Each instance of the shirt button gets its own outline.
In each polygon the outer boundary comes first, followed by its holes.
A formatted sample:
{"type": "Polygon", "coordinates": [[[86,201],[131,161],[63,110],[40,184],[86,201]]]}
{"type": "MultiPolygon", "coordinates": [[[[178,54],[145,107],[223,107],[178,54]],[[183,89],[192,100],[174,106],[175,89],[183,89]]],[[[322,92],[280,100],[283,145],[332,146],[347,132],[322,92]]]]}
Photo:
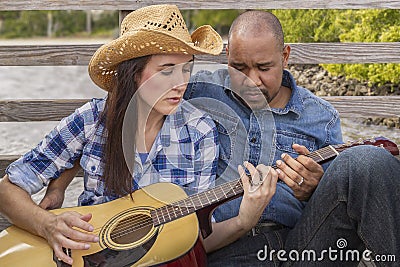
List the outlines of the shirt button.
{"type": "Polygon", "coordinates": [[[250,142],[255,143],[257,139],[254,137],[252,138],[251,138],[250,142]]]}
{"type": "Polygon", "coordinates": [[[92,165],[94,166],[91,166],[91,170],[94,171],[96,170],[96,166],[92,165]]]}

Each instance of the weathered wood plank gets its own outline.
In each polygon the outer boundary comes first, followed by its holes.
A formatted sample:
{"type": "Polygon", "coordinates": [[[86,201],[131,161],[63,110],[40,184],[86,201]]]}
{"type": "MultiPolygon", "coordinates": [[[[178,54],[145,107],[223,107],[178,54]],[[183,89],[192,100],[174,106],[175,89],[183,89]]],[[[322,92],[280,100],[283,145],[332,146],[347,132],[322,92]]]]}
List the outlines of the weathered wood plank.
{"type": "MultiPolygon", "coordinates": [[[[400,42],[387,43],[296,43],[290,44],[292,48],[290,60],[289,64],[309,64],[332,63],[400,63],[400,42]]],[[[87,65],[91,57],[100,45],[98,44],[93,44],[89,45],[34,45],[0,46],[0,66],[36,66],[63,65],[87,65]]],[[[225,51],[219,56],[198,56],[198,59],[212,61],[227,64],[225,51]]]]}
{"type": "MultiPolygon", "coordinates": [[[[181,0],[174,0],[167,3],[178,5],[182,9],[290,9],[294,8],[299,9],[379,9],[387,8],[394,9],[400,9],[400,1],[396,0],[388,0],[384,1],[378,0],[337,0],[333,1],[315,0],[281,0],[277,1],[263,0],[249,0],[245,1],[229,0],[216,0],[212,1],[202,0],[193,1],[181,0]]],[[[153,4],[165,4],[164,0],[123,0],[115,1],[93,0],[82,0],[78,1],[74,0],[2,0],[0,3],[0,10],[131,10],[146,6],[153,4]]]]}
{"type": "MultiPolygon", "coordinates": [[[[89,100],[83,99],[61,99],[57,100],[4,100],[0,101],[0,122],[17,122],[40,121],[57,121],[69,115],[77,108],[81,106],[89,100]]],[[[400,117],[400,96],[346,96],[340,97],[332,96],[323,98],[333,104],[335,108],[339,111],[341,117],[365,117],[400,117]]]]}
{"type": "Polygon", "coordinates": [[[100,46],[100,44],[89,44],[87,45],[15,45],[17,46],[10,45],[0,46],[0,66],[39,66],[62,65],[88,65],[90,59],[94,53],[100,46]]]}
{"type": "Polygon", "coordinates": [[[328,101],[339,111],[340,117],[345,118],[350,118],[387,117],[400,117],[400,96],[349,96],[343,97],[332,96],[328,97],[321,97],[328,101]]]}
{"type": "Polygon", "coordinates": [[[58,121],[72,113],[75,109],[81,106],[89,100],[75,99],[73,100],[61,99],[58,100],[4,100],[0,101],[0,122],[16,122],[39,121],[58,121]]]}
{"type": "Polygon", "coordinates": [[[0,178],[4,178],[3,177],[5,174],[5,169],[8,168],[6,167],[21,156],[19,155],[0,155],[0,178]]]}

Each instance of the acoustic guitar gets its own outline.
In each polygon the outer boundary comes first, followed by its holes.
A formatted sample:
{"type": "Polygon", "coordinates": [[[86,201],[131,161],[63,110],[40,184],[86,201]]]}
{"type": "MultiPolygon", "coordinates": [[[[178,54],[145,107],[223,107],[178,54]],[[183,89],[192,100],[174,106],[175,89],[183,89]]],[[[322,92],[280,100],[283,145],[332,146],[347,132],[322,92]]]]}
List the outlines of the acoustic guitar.
{"type": "MultiPolygon", "coordinates": [[[[211,232],[210,215],[219,204],[244,194],[240,178],[215,187],[209,190],[189,196],[178,186],[170,183],[156,183],[133,192],[132,199],[129,195],[107,203],[91,206],[85,206],[59,209],[51,211],[56,214],[72,210],[84,214],[89,212],[93,214],[91,222],[95,229],[94,233],[99,235],[100,240],[97,244],[92,244],[90,250],[70,250],[66,251],[74,260],[74,266],[147,266],[167,264],[169,266],[199,266],[205,264],[205,255],[199,237],[199,229],[205,239],[211,232]],[[193,255],[193,251],[201,255],[202,259],[195,261],[195,265],[188,261],[200,255],[193,255]]],[[[31,234],[15,226],[11,226],[0,233],[0,266],[69,266],[55,258],[52,250],[45,239],[31,234]]],[[[381,146],[394,155],[400,155],[397,145],[384,138],[378,138],[345,144],[329,146],[310,153],[308,156],[320,163],[332,159],[347,148],[359,145],[368,145],[381,146]]]]}

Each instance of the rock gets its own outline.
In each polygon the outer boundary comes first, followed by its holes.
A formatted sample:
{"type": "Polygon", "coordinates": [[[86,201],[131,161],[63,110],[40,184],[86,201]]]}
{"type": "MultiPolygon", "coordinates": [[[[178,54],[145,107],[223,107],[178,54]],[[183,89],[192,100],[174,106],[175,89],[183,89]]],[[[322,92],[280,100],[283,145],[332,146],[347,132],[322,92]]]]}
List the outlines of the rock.
{"type": "MultiPolygon", "coordinates": [[[[355,96],[378,95],[400,95],[400,85],[396,84],[387,84],[378,86],[376,85],[369,85],[368,82],[361,82],[354,79],[346,79],[346,77],[342,75],[334,76],[331,75],[319,65],[302,65],[291,65],[289,69],[296,81],[298,85],[308,89],[316,95],[319,96],[355,96]]],[[[382,124],[391,127],[400,128],[400,119],[398,118],[385,120],[382,118],[375,118],[373,119],[367,119],[363,122],[366,124],[376,124],[374,125],[382,124]]]]}

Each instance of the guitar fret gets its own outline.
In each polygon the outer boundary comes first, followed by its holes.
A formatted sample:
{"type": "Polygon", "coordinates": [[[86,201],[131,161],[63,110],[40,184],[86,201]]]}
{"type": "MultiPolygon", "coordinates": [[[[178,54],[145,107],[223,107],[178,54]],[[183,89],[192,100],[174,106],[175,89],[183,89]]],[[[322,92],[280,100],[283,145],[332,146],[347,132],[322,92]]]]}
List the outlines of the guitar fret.
{"type": "Polygon", "coordinates": [[[174,214],[174,219],[178,218],[177,217],[176,210],[175,211],[175,206],[173,205],[167,205],[170,206],[174,214]]]}
{"type": "MultiPolygon", "coordinates": [[[[169,220],[167,221],[171,221],[171,217],[168,211],[168,205],[162,207],[164,208],[162,209],[166,210],[166,215],[168,215],[169,220]]],[[[163,221],[166,222],[166,220],[163,221]]]]}
{"type": "Polygon", "coordinates": [[[212,191],[213,195],[214,193],[215,199],[211,202],[213,203],[218,202],[220,199],[217,195],[215,191],[216,190],[210,190],[210,195],[212,191]]]}
{"type": "Polygon", "coordinates": [[[339,154],[339,152],[331,145],[329,145],[328,148],[330,148],[336,155],[337,157],[339,154]]]}
{"type": "Polygon", "coordinates": [[[155,209],[155,210],[151,212],[152,216],[153,222],[155,225],[159,225],[161,223],[160,220],[158,213],[158,209],[155,209]],[[153,214],[156,216],[157,222],[155,222],[155,218],[154,218],[153,214]]]}
{"type": "Polygon", "coordinates": [[[323,161],[325,158],[321,156],[321,155],[318,151],[314,151],[316,155],[318,155],[323,161]]]}

